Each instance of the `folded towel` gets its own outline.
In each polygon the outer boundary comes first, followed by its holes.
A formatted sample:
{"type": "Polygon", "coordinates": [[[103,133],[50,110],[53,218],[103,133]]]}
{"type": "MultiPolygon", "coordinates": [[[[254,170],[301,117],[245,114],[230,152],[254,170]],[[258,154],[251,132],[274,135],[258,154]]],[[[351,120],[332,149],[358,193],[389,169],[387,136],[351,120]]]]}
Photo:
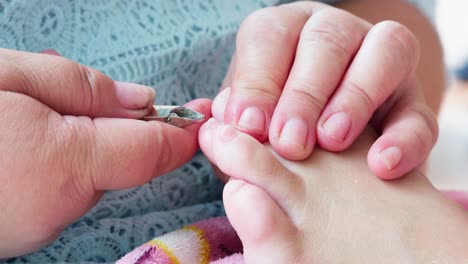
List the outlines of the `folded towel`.
{"type": "Polygon", "coordinates": [[[241,243],[235,231],[230,224],[226,217],[216,217],[187,226],[183,228],[156,238],[135,249],[117,262],[119,264],[147,264],[151,263],[166,264],[183,264],[188,263],[192,264],[196,263],[237,264],[242,263],[242,254],[241,256],[242,247],[241,243]]]}

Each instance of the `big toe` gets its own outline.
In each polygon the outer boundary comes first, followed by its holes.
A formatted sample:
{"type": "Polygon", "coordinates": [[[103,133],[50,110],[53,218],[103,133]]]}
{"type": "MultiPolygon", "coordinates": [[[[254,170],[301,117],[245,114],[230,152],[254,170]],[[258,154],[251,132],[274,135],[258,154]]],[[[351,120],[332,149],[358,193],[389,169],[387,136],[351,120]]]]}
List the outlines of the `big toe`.
{"type": "Polygon", "coordinates": [[[244,260],[246,264],[253,263],[257,264],[266,263],[293,263],[297,259],[301,248],[297,234],[297,230],[291,220],[268,194],[262,189],[256,186],[241,180],[230,180],[226,185],[223,193],[226,212],[229,219],[232,225],[238,234],[242,242],[244,251],[244,260]]]}

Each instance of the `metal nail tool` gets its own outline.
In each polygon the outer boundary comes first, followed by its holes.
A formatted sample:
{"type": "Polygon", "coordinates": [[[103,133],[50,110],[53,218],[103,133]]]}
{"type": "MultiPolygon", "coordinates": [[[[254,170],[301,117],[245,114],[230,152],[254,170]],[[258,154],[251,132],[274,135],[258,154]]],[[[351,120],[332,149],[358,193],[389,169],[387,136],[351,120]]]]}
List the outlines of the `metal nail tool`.
{"type": "Polygon", "coordinates": [[[150,111],[146,116],[142,118],[142,120],[149,121],[154,121],[154,120],[163,122],[179,127],[184,127],[196,123],[200,122],[204,120],[204,115],[193,110],[180,106],[153,105],[154,111],[150,111]]]}

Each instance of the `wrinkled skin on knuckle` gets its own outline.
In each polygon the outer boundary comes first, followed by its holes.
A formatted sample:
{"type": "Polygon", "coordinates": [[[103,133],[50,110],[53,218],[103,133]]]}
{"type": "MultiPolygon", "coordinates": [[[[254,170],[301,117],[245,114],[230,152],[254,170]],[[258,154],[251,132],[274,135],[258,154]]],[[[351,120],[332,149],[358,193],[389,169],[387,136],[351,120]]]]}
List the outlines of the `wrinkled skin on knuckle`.
{"type": "Polygon", "coordinates": [[[412,71],[407,74],[411,74],[415,70],[416,66],[419,61],[420,53],[420,46],[419,42],[416,37],[408,28],[401,24],[397,22],[393,21],[385,21],[378,23],[375,27],[379,26],[381,31],[382,29],[388,41],[396,45],[396,49],[400,50],[401,58],[405,63],[405,65],[409,65],[411,67],[407,67],[412,71]]]}
{"type": "Polygon", "coordinates": [[[0,68],[0,90],[7,91],[18,91],[32,96],[36,94],[34,85],[36,82],[35,80],[37,76],[33,72],[33,71],[28,69],[20,68],[12,61],[3,61],[0,58],[0,65],[3,65],[0,68]]]}
{"type": "Polygon", "coordinates": [[[280,95],[282,88],[273,78],[269,76],[269,73],[262,73],[256,74],[251,72],[247,75],[238,75],[236,80],[234,83],[236,91],[238,96],[254,96],[260,98],[265,101],[275,103],[278,99],[280,95]]]}
{"type": "Polygon", "coordinates": [[[93,98],[94,98],[97,91],[95,82],[95,78],[93,72],[87,67],[80,64],[75,63],[71,62],[70,67],[73,67],[78,74],[76,75],[78,78],[77,83],[81,84],[79,86],[81,91],[77,90],[77,94],[82,96],[81,101],[82,99],[84,109],[87,109],[86,112],[88,116],[93,112],[94,102],[93,98]]]}
{"type": "Polygon", "coordinates": [[[168,141],[158,138],[156,144],[153,145],[156,145],[160,149],[158,157],[154,159],[153,175],[148,175],[148,177],[147,178],[143,178],[140,184],[144,184],[148,182],[154,177],[162,174],[168,171],[167,170],[168,165],[171,161],[175,154],[173,149],[171,145],[168,141]]]}
{"type": "Polygon", "coordinates": [[[296,102],[301,104],[304,108],[312,108],[315,115],[320,115],[325,105],[328,100],[328,96],[322,91],[321,87],[327,87],[327,84],[307,80],[296,79],[287,82],[290,89],[287,98],[285,95],[284,99],[292,100],[296,102]]]}
{"type": "MultiPolygon", "coordinates": [[[[97,112],[97,108],[101,106],[107,102],[102,100],[102,94],[106,94],[106,91],[102,91],[105,89],[112,89],[114,86],[113,80],[108,77],[99,71],[69,60],[64,59],[61,63],[64,70],[64,72],[70,72],[63,81],[73,83],[79,88],[71,91],[76,94],[73,96],[67,96],[72,100],[80,101],[80,108],[85,110],[84,115],[93,117],[93,113],[97,112]]],[[[63,86],[66,87],[66,82],[63,86]]],[[[112,101],[110,97],[109,101],[112,101]]]]}
{"type": "Polygon", "coordinates": [[[351,43],[355,33],[354,27],[356,27],[356,22],[353,16],[339,10],[330,8],[316,13],[309,20],[306,24],[300,36],[301,41],[313,47],[319,45],[328,45],[334,52],[345,55],[355,53],[346,43],[351,43]],[[334,19],[330,21],[330,17],[334,17],[334,19]]]}
{"type": "Polygon", "coordinates": [[[61,170],[66,180],[61,187],[62,192],[72,204],[79,205],[91,198],[95,190],[95,184],[96,177],[95,173],[100,171],[98,168],[93,150],[96,144],[94,135],[95,131],[93,122],[90,118],[84,117],[65,116],[60,129],[56,136],[56,140],[62,154],[60,158],[61,162],[61,170]]]}
{"type": "Polygon", "coordinates": [[[237,42],[238,47],[241,43],[239,41],[247,39],[253,44],[260,42],[265,42],[278,43],[278,41],[283,42],[287,40],[290,40],[295,37],[292,34],[290,29],[285,24],[281,22],[281,19],[278,19],[279,12],[278,11],[278,7],[271,7],[262,9],[256,11],[247,17],[242,23],[238,33],[237,42]]]}
{"type": "Polygon", "coordinates": [[[420,118],[420,123],[424,125],[416,136],[421,139],[427,139],[422,142],[422,146],[429,150],[431,149],[433,145],[437,142],[439,132],[439,128],[437,120],[435,115],[429,108],[425,103],[418,103],[413,106],[411,110],[416,116],[420,118]]]}
{"type": "MultiPolygon", "coordinates": [[[[373,97],[370,93],[363,88],[357,83],[351,80],[346,81],[347,92],[351,94],[352,94],[357,98],[359,98],[360,105],[365,107],[366,113],[367,115],[371,116],[378,107],[378,105],[374,102],[373,97]]],[[[347,105],[345,105],[348,109],[352,109],[355,104],[355,102],[346,102],[347,105]]]]}

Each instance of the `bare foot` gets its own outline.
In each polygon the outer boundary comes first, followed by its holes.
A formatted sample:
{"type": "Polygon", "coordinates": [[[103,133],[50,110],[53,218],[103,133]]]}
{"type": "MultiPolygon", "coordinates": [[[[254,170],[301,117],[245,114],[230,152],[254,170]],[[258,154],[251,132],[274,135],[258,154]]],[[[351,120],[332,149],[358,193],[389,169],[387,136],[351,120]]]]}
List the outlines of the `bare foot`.
{"type": "Polygon", "coordinates": [[[348,150],[338,154],[316,149],[310,158],[302,162],[285,161],[274,154],[268,146],[263,145],[247,135],[237,132],[233,127],[211,120],[201,128],[199,139],[203,151],[220,170],[232,177],[225,187],[224,199],[227,215],[243,242],[245,263],[265,263],[468,263],[468,216],[462,208],[439,193],[420,172],[415,171],[403,179],[389,182],[378,179],[369,171],[366,161],[366,154],[376,136],[369,130],[348,150]]]}

